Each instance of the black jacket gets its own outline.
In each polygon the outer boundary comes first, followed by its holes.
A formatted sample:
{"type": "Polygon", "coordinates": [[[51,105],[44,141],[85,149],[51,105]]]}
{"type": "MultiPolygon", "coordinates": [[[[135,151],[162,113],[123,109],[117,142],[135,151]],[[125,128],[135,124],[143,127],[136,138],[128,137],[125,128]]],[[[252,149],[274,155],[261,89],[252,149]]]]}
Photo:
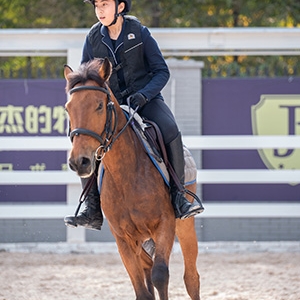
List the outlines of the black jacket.
{"type": "Polygon", "coordinates": [[[131,93],[140,92],[149,100],[156,97],[162,98],[160,92],[167,82],[169,78],[169,70],[161,53],[156,42],[151,35],[148,29],[139,22],[136,18],[125,16],[121,33],[116,41],[112,41],[109,36],[107,28],[100,23],[96,23],[90,30],[86,38],[83,50],[82,63],[86,62],[97,57],[109,57],[114,69],[110,81],[110,86],[117,99],[121,104],[131,93]]]}

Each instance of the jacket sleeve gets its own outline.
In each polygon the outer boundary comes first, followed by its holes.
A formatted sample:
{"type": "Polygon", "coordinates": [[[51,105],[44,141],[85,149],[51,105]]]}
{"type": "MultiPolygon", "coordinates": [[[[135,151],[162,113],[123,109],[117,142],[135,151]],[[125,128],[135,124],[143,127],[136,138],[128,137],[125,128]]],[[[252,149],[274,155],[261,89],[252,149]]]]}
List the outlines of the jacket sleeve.
{"type": "Polygon", "coordinates": [[[149,100],[153,99],[154,97],[158,95],[167,83],[169,79],[170,75],[168,67],[165,61],[156,41],[151,35],[147,27],[143,27],[142,32],[142,37],[144,49],[144,55],[146,68],[153,74],[153,76],[149,83],[142,89],[139,91],[149,100]]]}
{"type": "Polygon", "coordinates": [[[86,36],[86,37],[83,48],[82,53],[81,64],[89,61],[93,59],[94,58],[93,54],[92,47],[89,41],[88,36],[86,36]]]}

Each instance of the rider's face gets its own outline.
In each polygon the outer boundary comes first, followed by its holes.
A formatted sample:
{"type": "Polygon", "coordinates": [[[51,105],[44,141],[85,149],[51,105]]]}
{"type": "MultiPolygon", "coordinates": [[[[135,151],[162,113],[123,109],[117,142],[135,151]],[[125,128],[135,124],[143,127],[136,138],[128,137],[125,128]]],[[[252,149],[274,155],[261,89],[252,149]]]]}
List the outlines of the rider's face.
{"type": "Polygon", "coordinates": [[[95,3],[95,12],[98,19],[104,26],[108,26],[114,20],[115,10],[115,1],[113,0],[96,0],[95,3]]]}
{"type": "MultiPolygon", "coordinates": [[[[95,12],[98,19],[104,26],[108,26],[109,25],[113,22],[115,16],[115,12],[116,6],[115,8],[116,3],[115,0],[96,0],[95,3],[95,12]]],[[[118,12],[121,12],[123,9],[124,4],[122,1],[118,6],[118,12]]]]}

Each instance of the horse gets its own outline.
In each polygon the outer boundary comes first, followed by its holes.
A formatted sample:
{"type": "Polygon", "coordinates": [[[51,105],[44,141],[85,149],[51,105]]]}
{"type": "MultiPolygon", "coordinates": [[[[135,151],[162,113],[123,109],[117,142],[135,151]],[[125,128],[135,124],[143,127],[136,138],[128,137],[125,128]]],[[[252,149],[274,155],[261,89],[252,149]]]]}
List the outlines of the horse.
{"type": "MultiPolygon", "coordinates": [[[[112,70],[111,64],[107,58],[93,60],[80,66],[78,70],[74,72],[67,64],[64,68],[64,74],[66,81],[66,92],[70,95],[65,106],[69,119],[72,145],[68,160],[71,167],[81,177],[88,177],[95,172],[97,161],[101,161],[104,168],[104,174],[101,185],[100,201],[102,209],[116,242],[119,254],[131,281],[137,300],[154,300],[157,293],[160,300],[168,300],[169,268],[170,255],[176,235],[182,251],[184,263],[184,280],[187,292],[192,300],[200,300],[200,277],[197,270],[196,263],[198,252],[198,245],[194,222],[194,217],[183,220],[175,219],[174,211],[170,200],[169,190],[161,175],[149,158],[136,134],[128,124],[128,120],[109,87],[109,80],[112,70]],[[153,241],[155,246],[155,252],[153,256],[146,252],[143,247],[147,241],[153,241]]],[[[191,192],[196,192],[196,182],[187,187],[191,192]]]]}

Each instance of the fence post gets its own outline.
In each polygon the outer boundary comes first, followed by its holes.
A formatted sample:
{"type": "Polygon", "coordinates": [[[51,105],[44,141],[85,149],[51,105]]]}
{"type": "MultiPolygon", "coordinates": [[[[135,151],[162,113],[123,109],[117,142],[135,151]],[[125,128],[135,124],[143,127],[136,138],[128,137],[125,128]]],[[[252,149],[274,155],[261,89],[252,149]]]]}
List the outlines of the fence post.
{"type": "MultiPolygon", "coordinates": [[[[205,64],[201,61],[189,60],[180,60],[172,58],[166,60],[167,63],[170,70],[170,80],[162,92],[165,100],[175,116],[177,123],[182,135],[202,135],[202,130],[201,126],[202,122],[202,70],[205,64]]],[[[198,168],[202,169],[202,151],[198,149],[191,152],[198,168]]],[[[198,185],[198,194],[201,198],[201,185],[198,185]]]]}

